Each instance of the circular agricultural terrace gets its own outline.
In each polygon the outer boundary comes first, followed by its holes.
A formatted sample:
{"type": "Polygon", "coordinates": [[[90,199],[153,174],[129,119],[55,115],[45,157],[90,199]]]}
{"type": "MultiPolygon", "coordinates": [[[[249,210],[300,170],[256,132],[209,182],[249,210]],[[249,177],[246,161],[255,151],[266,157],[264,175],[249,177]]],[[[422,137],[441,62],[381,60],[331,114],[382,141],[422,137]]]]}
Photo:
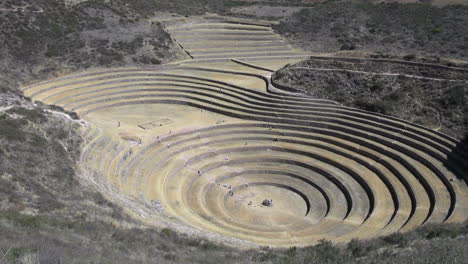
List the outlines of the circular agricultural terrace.
{"type": "Polygon", "coordinates": [[[344,241],[354,238],[365,238],[409,230],[424,224],[462,221],[468,218],[467,165],[468,149],[457,149],[457,140],[438,132],[397,119],[341,106],[334,102],[305,96],[274,87],[270,82],[271,70],[304,58],[306,54],[292,49],[264,23],[213,17],[204,17],[167,24],[167,29],[192,59],[185,62],[146,68],[122,68],[82,73],[40,83],[24,88],[25,95],[49,104],[54,104],[76,112],[86,121],[82,134],[84,141],[81,164],[84,173],[100,186],[102,190],[148,222],[228,242],[233,238],[261,245],[283,246],[310,245],[321,239],[344,241]]]}

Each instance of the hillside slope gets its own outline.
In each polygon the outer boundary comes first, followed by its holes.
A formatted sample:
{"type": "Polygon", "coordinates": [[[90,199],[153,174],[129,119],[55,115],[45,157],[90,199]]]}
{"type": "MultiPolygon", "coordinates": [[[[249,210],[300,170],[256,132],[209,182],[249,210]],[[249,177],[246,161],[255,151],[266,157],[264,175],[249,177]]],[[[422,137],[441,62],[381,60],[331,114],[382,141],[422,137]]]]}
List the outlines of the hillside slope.
{"type": "Polygon", "coordinates": [[[458,70],[435,64],[421,65],[409,62],[385,61],[369,59],[328,59],[324,60],[312,57],[310,59],[282,68],[271,77],[274,83],[281,86],[287,86],[318,98],[333,100],[350,107],[353,107],[396,117],[447,133],[454,137],[462,139],[466,130],[465,125],[468,106],[468,69],[458,70]]]}
{"type": "Polygon", "coordinates": [[[158,64],[186,57],[180,54],[180,50],[160,24],[153,16],[151,21],[143,12],[121,4],[110,5],[100,1],[91,1],[78,4],[69,9],[60,1],[1,1],[0,6],[0,81],[8,82],[15,81],[25,82],[44,79],[70,72],[89,68],[102,67],[147,64],[158,64]]]}
{"type": "Polygon", "coordinates": [[[466,45],[468,33],[468,6],[452,6],[438,7],[427,4],[406,4],[390,3],[374,4],[366,2],[342,2],[331,1],[312,5],[284,18],[274,29],[287,38],[292,45],[314,52],[335,52],[341,50],[363,50],[371,52],[380,52],[398,55],[413,54],[424,56],[435,56],[462,59],[468,59],[468,50],[466,45]]]}

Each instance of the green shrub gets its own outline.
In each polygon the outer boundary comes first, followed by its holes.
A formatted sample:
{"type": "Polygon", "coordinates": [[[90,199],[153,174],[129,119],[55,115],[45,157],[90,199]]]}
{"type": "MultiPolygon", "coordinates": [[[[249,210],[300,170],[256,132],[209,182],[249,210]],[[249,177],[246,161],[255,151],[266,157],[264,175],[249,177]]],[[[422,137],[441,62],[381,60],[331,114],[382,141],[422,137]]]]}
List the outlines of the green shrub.
{"type": "Polygon", "coordinates": [[[373,112],[384,114],[389,114],[391,111],[391,104],[390,104],[385,101],[376,99],[372,99],[358,98],[354,103],[354,105],[358,108],[368,111],[373,112]]]}
{"type": "Polygon", "coordinates": [[[14,247],[7,250],[7,254],[3,257],[7,258],[5,259],[11,262],[15,262],[19,260],[21,256],[22,256],[28,252],[28,250],[24,248],[20,247],[14,247]]]}
{"type": "Polygon", "coordinates": [[[149,56],[144,55],[142,56],[141,56],[137,59],[135,59],[135,62],[138,62],[144,64],[155,64],[153,65],[161,64],[161,61],[158,59],[153,57],[149,57],[149,56]]]}
{"type": "Polygon", "coordinates": [[[177,261],[177,259],[178,259],[176,254],[171,252],[167,253],[165,253],[163,257],[164,257],[164,259],[171,261],[177,261]]]}
{"type": "Polygon", "coordinates": [[[397,102],[401,100],[406,96],[406,92],[402,88],[398,88],[400,89],[397,89],[393,92],[386,96],[385,97],[384,99],[389,100],[395,102],[397,102]]]}
{"type": "Polygon", "coordinates": [[[169,228],[163,228],[160,232],[161,236],[167,238],[176,239],[178,237],[177,233],[173,230],[169,228]]]}
{"type": "Polygon", "coordinates": [[[408,61],[416,59],[416,55],[414,54],[408,54],[404,56],[403,57],[404,60],[408,60],[408,61]]]}
{"type": "Polygon", "coordinates": [[[397,232],[387,236],[383,237],[383,241],[389,244],[394,245],[398,245],[399,247],[403,247],[407,245],[408,241],[408,237],[401,233],[397,232]]]}
{"type": "Polygon", "coordinates": [[[440,27],[436,27],[431,30],[431,31],[433,34],[437,34],[442,32],[442,29],[440,27]]]}
{"type": "Polygon", "coordinates": [[[306,255],[306,259],[311,260],[311,262],[320,263],[342,263],[346,261],[347,257],[339,248],[333,245],[331,241],[321,239],[316,246],[308,247],[304,248],[306,255]]]}
{"type": "Polygon", "coordinates": [[[352,239],[348,244],[347,246],[347,250],[350,252],[353,257],[361,257],[367,254],[369,250],[364,244],[364,243],[356,239],[352,239]]]}
{"type": "Polygon", "coordinates": [[[75,112],[67,112],[70,117],[74,120],[78,120],[80,119],[79,115],[75,112]]]}
{"type": "Polygon", "coordinates": [[[428,239],[441,238],[454,238],[461,235],[465,235],[468,234],[468,224],[464,224],[466,225],[428,225],[423,227],[417,231],[419,233],[428,239]]]}
{"type": "Polygon", "coordinates": [[[448,104],[454,106],[452,105],[459,106],[464,106],[466,102],[465,100],[465,96],[468,91],[466,87],[463,85],[458,85],[451,87],[447,92],[447,96],[448,104]]]}
{"type": "Polygon", "coordinates": [[[381,82],[374,80],[373,81],[373,82],[371,86],[370,87],[370,91],[374,93],[376,92],[380,92],[384,90],[384,86],[381,82]]]}
{"type": "Polygon", "coordinates": [[[216,244],[210,241],[206,240],[202,240],[200,243],[200,247],[205,251],[210,250],[215,250],[219,248],[220,247],[216,244]]]}
{"type": "Polygon", "coordinates": [[[328,259],[332,259],[336,258],[336,256],[340,255],[340,251],[339,248],[334,246],[331,241],[325,240],[320,240],[319,243],[313,248],[319,253],[318,255],[320,259],[324,259],[324,260],[328,259]]]}
{"type": "Polygon", "coordinates": [[[15,107],[9,110],[8,109],[8,113],[14,113],[22,116],[27,120],[33,122],[38,122],[42,123],[47,121],[47,118],[44,112],[41,108],[37,108],[29,109],[21,107],[15,107]]]}
{"type": "Polygon", "coordinates": [[[38,228],[42,226],[43,222],[43,221],[42,217],[36,216],[25,215],[15,211],[0,211],[0,219],[4,219],[12,222],[16,225],[17,225],[28,228],[38,228]]]}
{"type": "Polygon", "coordinates": [[[45,56],[49,58],[54,57],[62,56],[63,54],[63,48],[62,48],[57,45],[55,45],[49,44],[46,51],[45,56]]]}
{"type": "Polygon", "coordinates": [[[291,247],[287,250],[286,250],[285,254],[290,257],[291,257],[297,254],[297,247],[293,246],[294,247],[291,247]]]}
{"type": "Polygon", "coordinates": [[[46,139],[42,136],[34,134],[31,134],[30,137],[30,143],[32,147],[42,149],[47,147],[48,145],[48,143],[46,139]]]}
{"type": "Polygon", "coordinates": [[[25,141],[27,137],[27,134],[21,129],[27,122],[26,120],[20,119],[13,120],[9,119],[2,119],[4,120],[0,120],[0,138],[3,138],[9,141],[25,141]]]}

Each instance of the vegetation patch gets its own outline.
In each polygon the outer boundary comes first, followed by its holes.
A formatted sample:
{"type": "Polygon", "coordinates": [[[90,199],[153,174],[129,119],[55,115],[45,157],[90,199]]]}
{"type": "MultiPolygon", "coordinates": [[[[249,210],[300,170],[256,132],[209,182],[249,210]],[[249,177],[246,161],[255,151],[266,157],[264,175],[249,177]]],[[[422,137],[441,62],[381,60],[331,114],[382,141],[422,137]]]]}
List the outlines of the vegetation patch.
{"type": "Polygon", "coordinates": [[[396,54],[410,54],[408,58],[416,55],[431,56],[435,55],[445,57],[464,59],[468,58],[468,49],[466,44],[468,36],[468,6],[456,5],[437,7],[427,3],[402,4],[398,3],[383,3],[377,4],[361,1],[325,1],[325,2],[313,4],[292,15],[285,18],[274,29],[287,38],[294,45],[315,52],[335,52],[341,50],[360,50],[396,54]]]}
{"type": "Polygon", "coordinates": [[[151,15],[153,19],[155,11],[161,11],[155,1],[146,0],[132,1],[87,1],[71,6],[66,6],[64,1],[13,1],[9,0],[0,3],[0,56],[4,63],[0,64],[0,83],[6,80],[8,75],[15,80],[26,82],[33,80],[47,79],[61,73],[94,67],[103,67],[142,64],[157,64],[178,58],[180,50],[174,43],[161,24],[147,20],[151,15]]]}

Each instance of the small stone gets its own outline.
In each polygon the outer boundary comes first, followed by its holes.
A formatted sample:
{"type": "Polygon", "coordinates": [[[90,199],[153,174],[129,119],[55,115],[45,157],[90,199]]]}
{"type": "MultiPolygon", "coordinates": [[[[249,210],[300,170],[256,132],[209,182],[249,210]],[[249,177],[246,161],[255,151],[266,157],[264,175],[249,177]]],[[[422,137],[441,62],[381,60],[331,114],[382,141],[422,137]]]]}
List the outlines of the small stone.
{"type": "Polygon", "coordinates": [[[264,206],[271,207],[272,205],[272,200],[265,199],[261,204],[264,206]]]}

